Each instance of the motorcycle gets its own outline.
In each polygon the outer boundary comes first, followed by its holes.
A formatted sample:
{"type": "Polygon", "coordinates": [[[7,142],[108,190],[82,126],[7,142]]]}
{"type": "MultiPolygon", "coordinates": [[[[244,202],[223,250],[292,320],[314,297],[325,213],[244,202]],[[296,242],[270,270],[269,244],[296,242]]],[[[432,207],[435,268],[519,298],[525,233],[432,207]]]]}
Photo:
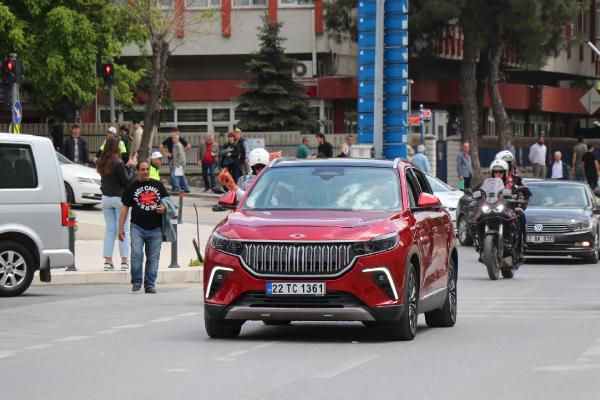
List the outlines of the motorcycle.
{"type": "Polygon", "coordinates": [[[482,185],[480,191],[473,193],[473,199],[481,202],[475,217],[474,235],[476,248],[480,255],[480,259],[486,266],[488,275],[491,280],[497,280],[501,273],[504,278],[513,278],[515,272],[522,262],[523,249],[520,225],[518,216],[512,207],[521,205],[523,200],[518,197],[518,190],[513,194],[512,190],[504,189],[504,182],[498,178],[487,178],[482,185]]]}

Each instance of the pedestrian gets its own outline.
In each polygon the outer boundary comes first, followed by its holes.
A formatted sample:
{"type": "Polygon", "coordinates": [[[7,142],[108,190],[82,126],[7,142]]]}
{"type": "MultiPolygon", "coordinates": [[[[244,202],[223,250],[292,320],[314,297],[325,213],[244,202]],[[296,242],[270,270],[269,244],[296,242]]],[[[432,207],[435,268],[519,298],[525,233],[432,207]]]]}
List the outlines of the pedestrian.
{"type": "Polygon", "coordinates": [[[62,125],[56,124],[55,119],[51,118],[47,120],[48,132],[51,137],[52,137],[53,145],[56,151],[62,153],[63,138],[64,134],[63,133],[63,129],[62,125]]]}
{"type": "Polygon", "coordinates": [[[143,134],[143,129],[140,125],[140,122],[137,120],[132,120],[132,127],[130,135],[130,141],[131,145],[130,150],[132,154],[136,154],[139,150],[143,134]]]}
{"type": "Polygon", "coordinates": [[[242,176],[247,175],[244,173],[245,169],[247,155],[246,140],[242,136],[242,131],[238,128],[234,129],[235,139],[234,150],[232,156],[234,161],[231,167],[231,174],[236,182],[242,176]]]}
{"type": "Polygon", "coordinates": [[[583,167],[582,157],[587,151],[587,145],[585,144],[583,136],[579,135],[577,138],[577,144],[573,148],[573,153],[571,165],[574,174],[574,178],[578,181],[585,181],[585,175],[583,167]]]}
{"type": "Polygon", "coordinates": [[[408,145],[406,145],[407,151],[407,159],[408,161],[412,161],[412,157],[415,155],[415,151],[412,146],[408,145]]]}
{"type": "MultiPolygon", "coordinates": [[[[120,153],[117,139],[112,137],[107,139],[104,149],[97,162],[96,168],[101,177],[102,207],[106,229],[105,229],[103,253],[104,260],[104,271],[110,271],[114,270],[112,255],[122,208],[121,200],[124,190],[129,184],[133,176],[133,172],[134,166],[137,162],[135,156],[130,159],[127,164],[123,163],[120,153]]],[[[119,241],[119,251],[121,258],[121,271],[128,271],[129,246],[128,241],[119,241]]],[[[127,238],[129,233],[129,215],[125,215],[124,221],[127,238]]]]}
{"type": "Polygon", "coordinates": [[[470,188],[471,180],[473,175],[472,162],[470,152],[470,144],[467,142],[463,142],[463,151],[458,155],[457,160],[457,169],[458,177],[459,181],[462,181],[461,187],[465,189],[470,188]]]}
{"type": "Polygon", "coordinates": [[[70,130],[70,137],[64,140],[63,149],[63,154],[71,161],[75,163],[84,165],[88,164],[89,160],[89,152],[86,140],[80,137],[81,130],[79,125],[73,124],[70,130]]]}
{"type": "Polygon", "coordinates": [[[204,192],[210,191],[216,186],[215,169],[218,162],[219,150],[218,143],[214,142],[214,134],[208,134],[205,141],[200,144],[200,157],[198,161],[202,168],[202,174],[205,187],[204,192]]]}
{"type": "Polygon", "coordinates": [[[316,157],[319,158],[329,158],[333,157],[333,146],[328,142],[327,141],[324,134],[320,132],[316,134],[316,138],[318,145],[317,153],[316,157]]]}
{"type": "Polygon", "coordinates": [[[424,145],[421,144],[417,146],[417,150],[416,154],[412,157],[411,162],[416,166],[422,171],[427,173],[431,173],[431,170],[429,162],[425,154],[426,148],[424,145]]]}
{"type": "Polygon", "coordinates": [[[149,179],[150,170],[148,162],[140,161],[137,167],[137,178],[125,188],[122,198],[122,208],[118,236],[120,241],[126,241],[126,216],[131,207],[131,225],[130,229],[131,241],[131,276],[132,292],[138,292],[144,286],[146,293],[156,294],[156,281],[159,264],[161,247],[163,239],[162,226],[162,214],[166,211],[166,207],[161,204],[161,200],[170,197],[162,182],[149,179]],[[146,256],[145,271],[143,270],[144,260],[144,251],[146,256]]]}
{"type": "Polygon", "coordinates": [[[310,153],[309,145],[310,147],[310,141],[309,137],[303,137],[302,139],[302,143],[298,146],[297,151],[296,157],[300,159],[304,159],[309,157],[310,153]]]}
{"type": "Polygon", "coordinates": [[[127,154],[127,150],[125,144],[122,140],[119,139],[119,136],[115,127],[109,127],[106,132],[106,138],[100,146],[99,149],[96,154],[96,159],[95,161],[100,157],[101,153],[102,153],[106,143],[106,140],[111,137],[119,140],[119,151],[121,155],[124,162],[126,162],[125,155],[127,154]]]}
{"type": "Polygon", "coordinates": [[[184,145],[179,139],[179,134],[172,135],[173,143],[172,157],[170,165],[172,180],[173,189],[176,193],[182,190],[186,193],[190,193],[190,191],[185,174],[186,163],[187,164],[184,145]]]}
{"type": "Polygon", "coordinates": [[[514,137],[510,137],[508,140],[508,143],[507,150],[511,152],[513,157],[513,164],[512,166],[516,168],[518,166],[517,157],[517,152],[516,148],[514,144],[514,137]]]}
{"type": "Polygon", "coordinates": [[[151,158],[149,167],[150,171],[150,175],[149,178],[151,179],[160,181],[160,168],[162,161],[162,155],[159,151],[155,151],[151,154],[151,158]]]}
{"type": "Polygon", "coordinates": [[[336,156],[339,158],[345,158],[349,157],[349,148],[347,143],[342,143],[340,146],[340,153],[336,156]]]}
{"type": "Polygon", "coordinates": [[[349,156],[352,156],[352,147],[355,143],[355,140],[353,135],[348,135],[347,138],[346,143],[348,146],[348,152],[349,156]]]}
{"type": "MultiPolygon", "coordinates": [[[[179,135],[179,131],[177,127],[173,127],[171,131],[171,135],[160,144],[160,152],[168,158],[169,166],[172,166],[173,151],[174,137],[176,136],[178,140],[184,147],[184,151],[188,151],[191,147],[191,146],[184,138],[179,135]]],[[[170,167],[170,176],[172,189],[178,191],[178,178],[176,181],[174,173],[174,168],[170,167]]]]}
{"type": "Polygon", "coordinates": [[[233,158],[233,154],[235,146],[235,132],[229,132],[227,136],[227,142],[220,151],[220,169],[227,168],[231,171],[231,166],[234,162],[233,158]]]}
{"type": "Polygon", "coordinates": [[[544,179],[546,172],[546,159],[547,149],[544,143],[544,136],[540,135],[535,143],[530,147],[529,158],[533,168],[533,177],[544,179]]]}
{"type": "Polygon", "coordinates": [[[554,154],[554,159],[553,163],[549,166],[547,171],[546,178],[562,180],[569,180],[569,168],[567,164],[560,159],[562,159],[562,155],[560,151],[556,151],[554,154]]]}
{"type": "Polygon", "coordinates": [[[598,178],[600,175],[600,165],[594,153],[594,148],[593,144],[587,144],[587,151],[582,157],[584,172],[588,184],[592,190],[596,189],[598,185],[598,178]]]}
{"type": "Polygon", "coordinates": [[[125,125],[121,125],[119,128],[119,137],[123,142],[127,151],[127,155],[132,154],[131,149],[131,140],[129,132],[129,128],[125,125]]]}

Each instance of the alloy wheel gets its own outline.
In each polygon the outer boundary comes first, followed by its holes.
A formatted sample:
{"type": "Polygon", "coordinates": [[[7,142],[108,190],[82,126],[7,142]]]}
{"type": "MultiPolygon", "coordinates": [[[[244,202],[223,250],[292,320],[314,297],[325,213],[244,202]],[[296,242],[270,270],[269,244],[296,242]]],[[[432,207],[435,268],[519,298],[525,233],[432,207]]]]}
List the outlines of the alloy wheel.
{"type": "Polygon", "coordinates": [[[457,290],[456,275],[456,271],[454,266],[454,262],[451,261],[448,266],[448,300],[450,308],[450,312],[452,320],[456,320],[457,308],[457,290]]]}
{"type": "Polygon", "coordinates": [[[408,307],[410,328],[412,332],[416,331],[418,313],[417,315],[417,295],[416,278],[414,270],[412,270],[409,276],[408,286],[409,296],[408,303],[409,301],[408,307]]]}
{"type": "Polygon", "coordinates": [[[0,253],[0,286],[11,288],[19,286],[25,279],[27,266],[22,255],[11,250],[0,253]]]}

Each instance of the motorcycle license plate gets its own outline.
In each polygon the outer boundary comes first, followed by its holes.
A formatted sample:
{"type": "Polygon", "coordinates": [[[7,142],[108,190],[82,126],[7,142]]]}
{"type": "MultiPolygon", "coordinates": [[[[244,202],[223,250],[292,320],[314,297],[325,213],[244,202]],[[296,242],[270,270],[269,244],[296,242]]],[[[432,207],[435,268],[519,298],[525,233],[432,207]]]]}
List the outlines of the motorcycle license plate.
{"type": "Polygon", "coordinates": [[[527,236],[527,242],[530,243],[554,243],[554,237],[552,236],[534,235],[531,235],[527,236]]]}
{"type": "Polygon", "coordinates": [[[325,282],[266,282],[266,294],[269,296],[324,296],[326,293],[326,286],[325,282]]]}

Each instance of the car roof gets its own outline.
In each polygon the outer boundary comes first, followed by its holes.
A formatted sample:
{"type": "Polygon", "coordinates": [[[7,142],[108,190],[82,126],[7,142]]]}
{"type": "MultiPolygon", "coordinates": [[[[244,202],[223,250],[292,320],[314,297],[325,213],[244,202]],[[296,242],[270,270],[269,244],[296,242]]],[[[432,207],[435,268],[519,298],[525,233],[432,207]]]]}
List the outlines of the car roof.
{"type": "Polygon", "coordinates": [[[18,134],[4,133],[0,133],[0,141],[7,143],[28,143],[41,142],[50,140],[49,138],[42,136],[38,136],[26,134],[18,134]]]}
{"type": "Polygon", "coordinates": [[[398,159],[394,160],[367,159],[359,158],[332,158],[302,159],[282,157],[272,161],[270,167],[273,168],[289,167],[308,166],[312,167],[319,166],[344,167],[365,167],[388,168],[394,168],[398,166],[404,166],[407,164],[398,159]]]}

